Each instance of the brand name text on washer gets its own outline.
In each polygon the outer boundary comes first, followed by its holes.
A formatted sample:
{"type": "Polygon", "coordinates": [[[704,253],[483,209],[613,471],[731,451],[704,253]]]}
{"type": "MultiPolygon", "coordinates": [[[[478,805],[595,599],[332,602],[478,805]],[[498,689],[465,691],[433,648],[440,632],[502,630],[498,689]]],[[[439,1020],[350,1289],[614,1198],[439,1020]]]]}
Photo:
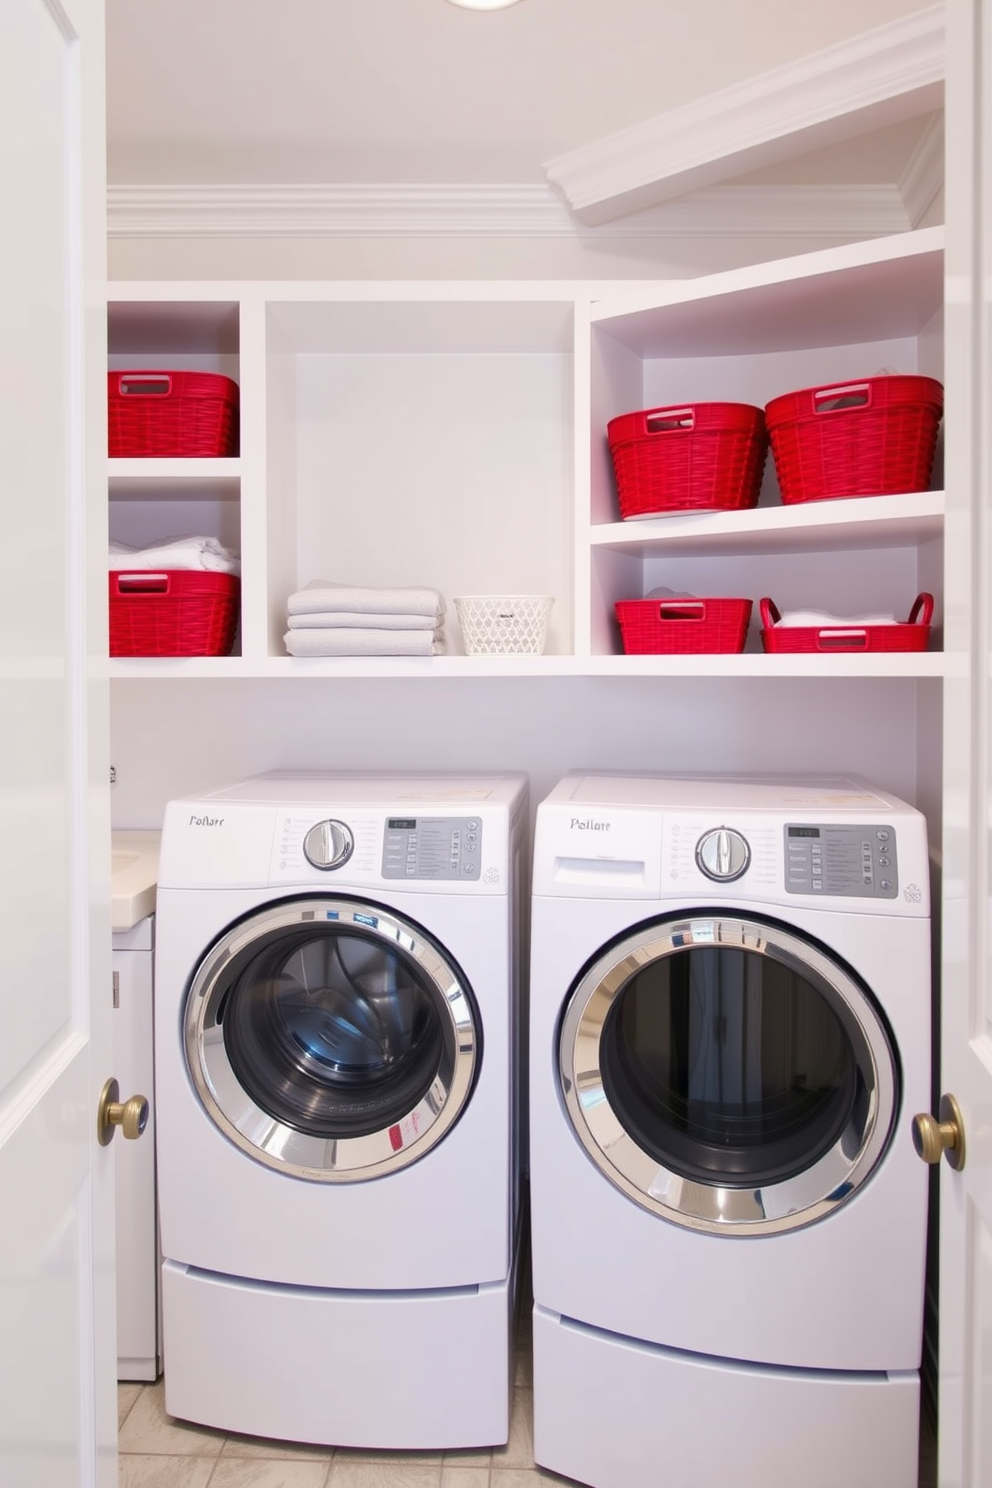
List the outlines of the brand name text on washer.
{"type": "Polygon", "coordinates": [[[224,818],[216,818],[209,816],[199,816],[194,814],[190,816],[189,823],[190,826],[209,827],[218,827],[223,825],[224,818]]]}
{"type": "Polygon", "coordinates": [[[570,825],[571,829],[583,831],[587,830],[594,831],[609,831],[612,824],[607,821],[600,821],[590,818],[581,819],[583,818],[572,817],[570,825]]]}

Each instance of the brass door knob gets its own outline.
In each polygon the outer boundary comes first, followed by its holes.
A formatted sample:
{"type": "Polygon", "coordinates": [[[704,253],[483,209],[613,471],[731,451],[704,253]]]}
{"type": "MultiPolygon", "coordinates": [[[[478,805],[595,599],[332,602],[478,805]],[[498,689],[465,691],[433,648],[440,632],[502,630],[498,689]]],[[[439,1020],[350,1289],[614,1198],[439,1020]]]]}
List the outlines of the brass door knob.
{"type": "Polygon", "coordinates": [[[149,1103],[144,1096],[136,1095],[122,1103],[119,1099],[119,1087],[116,1079],[110,1078],[104,1085],[98,1106],[97,1120],[98,1136],[101,1145],[109,1145],[119,1125],[126,1140],[134,1140],[141,1136],[146,1127],[149,1114],[149,1103]]]}
{"type": "Polygon", "coordinates": [[[936,1164],[945,1155],[950,1166],[959,1171],[964,1167],[966,1153],[964,1124],[959,1105],[953,1095],[946,1094],[941,1097],[939,1108],[939,1120],[928,1113],[917,1114],[913,1119],[912,1125],[914,1146],[921,1159],[928,1164],[936,1164]]]}

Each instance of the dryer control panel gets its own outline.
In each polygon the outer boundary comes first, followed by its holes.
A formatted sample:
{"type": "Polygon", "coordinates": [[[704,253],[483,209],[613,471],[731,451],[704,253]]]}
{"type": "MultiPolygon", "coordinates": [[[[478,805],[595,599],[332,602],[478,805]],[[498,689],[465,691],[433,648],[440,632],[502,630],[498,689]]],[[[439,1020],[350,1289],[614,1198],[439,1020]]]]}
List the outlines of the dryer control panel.
{"type": "Polygon", "coordinates": [[[898,887],[895,827],[884,824],[871,825],[788,823],[784,829],[785,890],[792,894],[896,899],[898,887]]]}
{"type": "Polygon", "coordinates": [[[385,822],[381,870],[384,879],[428,880],[437,881],[451,880],[478,881],[481,871],[482,821],[478,816],[452,817],[388,817],[385,822]]]}

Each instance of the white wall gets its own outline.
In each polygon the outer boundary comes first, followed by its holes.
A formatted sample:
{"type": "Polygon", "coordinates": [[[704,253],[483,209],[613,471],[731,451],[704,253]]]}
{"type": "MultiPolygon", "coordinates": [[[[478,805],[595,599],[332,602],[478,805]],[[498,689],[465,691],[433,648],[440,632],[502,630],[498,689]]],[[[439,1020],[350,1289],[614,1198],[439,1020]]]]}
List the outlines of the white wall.
{"type": "Polygon", "coordinates": [[[172,0],[166,5],[107,0],[108,175],[111,182],[521,182],[538,180],[542,164],[651,118],[929,7],[928,0],[832,0],[828,5],[782,0],[697,0],[681,6],[654,0],[530,0],[505,12],[472,16],[438,0],[208,0],[172,0]]]}
{"type": "Polygon", "coordinates": [[[782,684],[775,681],[599,678],[347,680],[114,680],[112,757],[118,773],[111,800],[116,827],[157,828],[167,799],[189,792],[214,788],[271,768],[370,770],[526,770],[536,803],[568,769],[584,767],[676,772],[803,773],[857,771],[922,806],[938,824],[936,792],[918,781],[917,711],[939,717],[938,683],[918,683],[915,691],[894,680],[798,680],[788,683],[787,728],[783,728],[782,684]]]}
{"type": "Polygon", "coordinates": [[[579,236],[529,238],[387,238],[313,237],[299,238],[111,237],[108,248],[111,280],[266,279],[622,279],[682,278],[819,249],[851,238],[812,236],[735,238],[727,234],[694,238],[579,236]]]}

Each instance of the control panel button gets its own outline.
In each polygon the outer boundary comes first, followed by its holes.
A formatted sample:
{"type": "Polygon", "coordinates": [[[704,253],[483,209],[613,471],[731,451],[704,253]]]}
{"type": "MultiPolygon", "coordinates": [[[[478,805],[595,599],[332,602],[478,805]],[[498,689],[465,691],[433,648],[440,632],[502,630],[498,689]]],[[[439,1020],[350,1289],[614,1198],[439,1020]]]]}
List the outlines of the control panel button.
{"type": "Polygon", "coordinates": [[[348,861],[354,849],[354,838],[348,826],[341,821],[329,819],[311,826],[304,839],[303,850],[307,861],[314,867],[323,871],[328,871],[338,868],[348,861]]]}
{"type": "Polygon", "coordinates": [[[744,874],[750,864],[750,847],[742,834],[732,829],[722,827],[705,833],[698,841],[696,847],[696,861],[701,871],[712,880],[720,882],[731,882],[744,874]]]}

